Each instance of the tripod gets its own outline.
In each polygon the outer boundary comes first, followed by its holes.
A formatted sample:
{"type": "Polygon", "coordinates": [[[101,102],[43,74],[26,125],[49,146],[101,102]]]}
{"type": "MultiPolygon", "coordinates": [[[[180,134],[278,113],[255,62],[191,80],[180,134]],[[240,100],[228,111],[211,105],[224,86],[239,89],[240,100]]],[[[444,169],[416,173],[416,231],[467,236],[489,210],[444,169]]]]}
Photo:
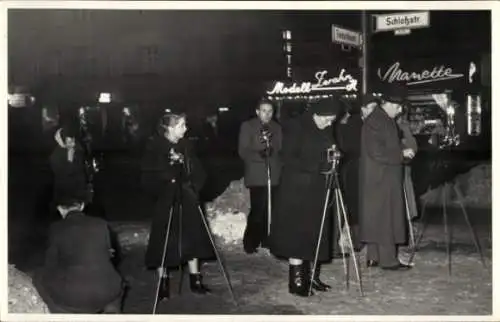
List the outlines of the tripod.
{"type": "MultiPolygon", "coordinates": [[[[162,258],[160,267],[162,271],[165,269],[167,260],[166,257],[169,238],[171,230],[174,209],[179,201],[179,223],[180,221],[179,230],[179,249],[181,249],[181,243],[180,243],[182,231],[182,200],[176,200],[180,197],[182,198],[181,190],[185,188],[181,184],[181,180],[174,179],[177,184],[176,191],[174,194],[170,208],[166,234],[163,244],[162,258]]],[[[198,197],[191,193],[192,196],[197,205],[197,212],[199,213],[213,249],[221,272],[225,280],[234,303],[237,307],[238,304],[235,298],[231,283],[220,254],[215,242],[207,220],[199,203],[198,197]]],[[[153,314],[156,314],[156,312],[161,284],[162,275],[159,275],[155,295],[153,310],[153,314]]],[[[180,294],[182,286],[183,271],[181,266],[181,273],[179,289],[180,294]]],[[[188,186],[193,186],[191,182],[188,186]]]]}
{"type": "MultiPolygon", "coordinates": [[[[361,277],[351,235],[343,198],[340,188],[339,177],[337,169],[339,161],[339,157],[334,157],[331,161],[329,156],[329,162],[331,165],[331,169],[323,174],[326,176],[326,193],[321,223],[315,254],[312,271],[315,272],[318,262],[320,245],[324,229],[324,225],[328,208],[330,207],[329,203],[332,187],[334,184],[334,192],[336,208],[335,215],[337,219],[339,232],[339,237],[342,233],[342,219],[346,226],[347,236],[349,243],[350,253],[353,260],[355,270],[361,296],[364,296],[361,277]]],[[[348,262],[346,261],[344,247],[343,243],[340,243],[343,261],[344,271],[345,275],[346,289],[349,289],[349,277],[348,262]]],[[[314,278],[314,274],[311,274],[311,280],[309,286],[309,294],[312,294],[312,287],[314,278]]]]}
{"type": "MultiPolygon", "coordinates": [[[[481,260],[483,267],[486,268],[483,252],[482,251],[475,231],[470,221],[463,202],[464,198],[462,193],[455,183],[446,181],[441,189],[442,207],[442,211],[444,227],[444,232],[446,236],[446,247],[448,266],[448,272],[451,277],[452,270],[451,245],[452,233],[448,226],[448,221],[446,201],[449,194],[454,191],[456,195],[465,220],[470,232],[471,236],[481,260]]],[[[409,263],[412,263],[419,245],[423,237],[425,231],[429,223],[425,219],[427,201],[425,201],[422,208],[422,212],[421,221],[423,225],[415,246],[410,254],[409,263]]]]}

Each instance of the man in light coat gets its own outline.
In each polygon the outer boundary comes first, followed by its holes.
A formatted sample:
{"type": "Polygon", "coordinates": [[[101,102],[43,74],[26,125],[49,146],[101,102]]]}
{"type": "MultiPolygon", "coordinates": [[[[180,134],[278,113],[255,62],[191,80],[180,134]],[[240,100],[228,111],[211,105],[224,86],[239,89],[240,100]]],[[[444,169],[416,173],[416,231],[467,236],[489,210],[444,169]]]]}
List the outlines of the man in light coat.
{"type": "Polygon", "coordinates": [[[271,207],[276,186],[278,185],[281,173],[281,162],[279,157],[282,141],[282,130],[280,125],[276,122],[272,120],[274,110],[272,105],[269,101],[263,100],[258,103],[256,111],[257,116],[245,122],[241,125],[239,137],[238,150],[239,155],[244,163],[245,174],[244,178],[246,187],[250,190],[251,207],[250,212],[247,218],[247,223],[243,239],[244,249],[246,253],[255,253],[260,245],[267,248],[268,226],[268,165],[271,184],[271,207]]]}
{"type": "Polygon", "coordinates": [[[372,267],[377,266],[391,270],[404,270],[412,267],[401,263],[398,259],[397,251],[398,245],[405,244],[407,239],[403,193],[403,165],[405,158],[412,159],[415,153],[412,149],[402,147],[397,125],[395,119],[402,111],[402,103],[405,98],[405,89],[395,85],[390,85],[380,99],[380,103],[365,119],[362,129],[360,171],[360,187],[361,191],[360,208],[360,231],[362,243],[367,244],[367,266],[372,267]]]}

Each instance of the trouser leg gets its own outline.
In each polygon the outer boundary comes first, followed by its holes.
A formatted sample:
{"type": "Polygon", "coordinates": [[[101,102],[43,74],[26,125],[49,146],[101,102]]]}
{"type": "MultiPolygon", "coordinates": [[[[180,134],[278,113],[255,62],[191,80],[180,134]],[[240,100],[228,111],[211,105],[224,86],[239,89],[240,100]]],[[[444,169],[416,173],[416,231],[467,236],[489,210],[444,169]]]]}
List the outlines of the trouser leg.
{"type": "Polygon", "coordinates": [[[267,220],[266,203],[267,197],[266,192],[266,188],[262,187],[249,187],[251,206],[250,212],[247,218],[247,223],[243,241],[246,252],[253,252],[259,245],[267,235],[267,220]]]}
{"type": "Polygon", "coordinates": [[[379,244],[378,247],[380,259],[379,263],[381,267],[388,267],[395,266],[399,264],[399,261],[397,255],[397,246],[393,244],[379,244]]]}
{"type": "Polygon", "coordinates": [[[378,245],[373,243],[370,243],[366,245],[367,249],[367,261],[374,261],[379,262],[379,252],[378,245]]]}

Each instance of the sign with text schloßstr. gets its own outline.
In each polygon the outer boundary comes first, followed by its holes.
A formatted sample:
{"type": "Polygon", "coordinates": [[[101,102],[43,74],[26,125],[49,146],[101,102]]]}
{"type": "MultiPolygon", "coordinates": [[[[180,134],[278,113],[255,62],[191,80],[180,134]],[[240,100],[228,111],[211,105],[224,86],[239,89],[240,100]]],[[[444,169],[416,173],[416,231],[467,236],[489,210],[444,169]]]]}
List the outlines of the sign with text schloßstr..
{"type": "Polygon", "coordinates": [[[391,14],[375,15],[375,32],[391,31],[401,29],[412,29],[430,27],[430,15],[429,11],[423,11],[421,12],[412,12],[391,14]]]}

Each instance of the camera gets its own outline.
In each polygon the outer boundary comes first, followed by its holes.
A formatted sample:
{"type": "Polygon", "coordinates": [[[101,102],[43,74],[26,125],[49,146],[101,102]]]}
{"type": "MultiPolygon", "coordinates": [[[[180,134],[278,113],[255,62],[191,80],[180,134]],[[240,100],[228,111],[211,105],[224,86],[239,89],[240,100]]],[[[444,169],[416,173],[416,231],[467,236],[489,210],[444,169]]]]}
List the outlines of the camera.
{"type": "Polygon", "coordinates": [[[342,156],[341,152],[338,150],[337,150],[335,145],[333,145],[333,146],[327,149],[327,162],[330,164],[336,162],[338,162],[342,156]]]}
{"type": "Polygon", "coordinates": [[[259,139],[260,137],[261,142],[268,143],[269,143],[272,137],[272,133],[268,127],[267,126],[263,126],[260,130],[260,134],[259,139]]]}

